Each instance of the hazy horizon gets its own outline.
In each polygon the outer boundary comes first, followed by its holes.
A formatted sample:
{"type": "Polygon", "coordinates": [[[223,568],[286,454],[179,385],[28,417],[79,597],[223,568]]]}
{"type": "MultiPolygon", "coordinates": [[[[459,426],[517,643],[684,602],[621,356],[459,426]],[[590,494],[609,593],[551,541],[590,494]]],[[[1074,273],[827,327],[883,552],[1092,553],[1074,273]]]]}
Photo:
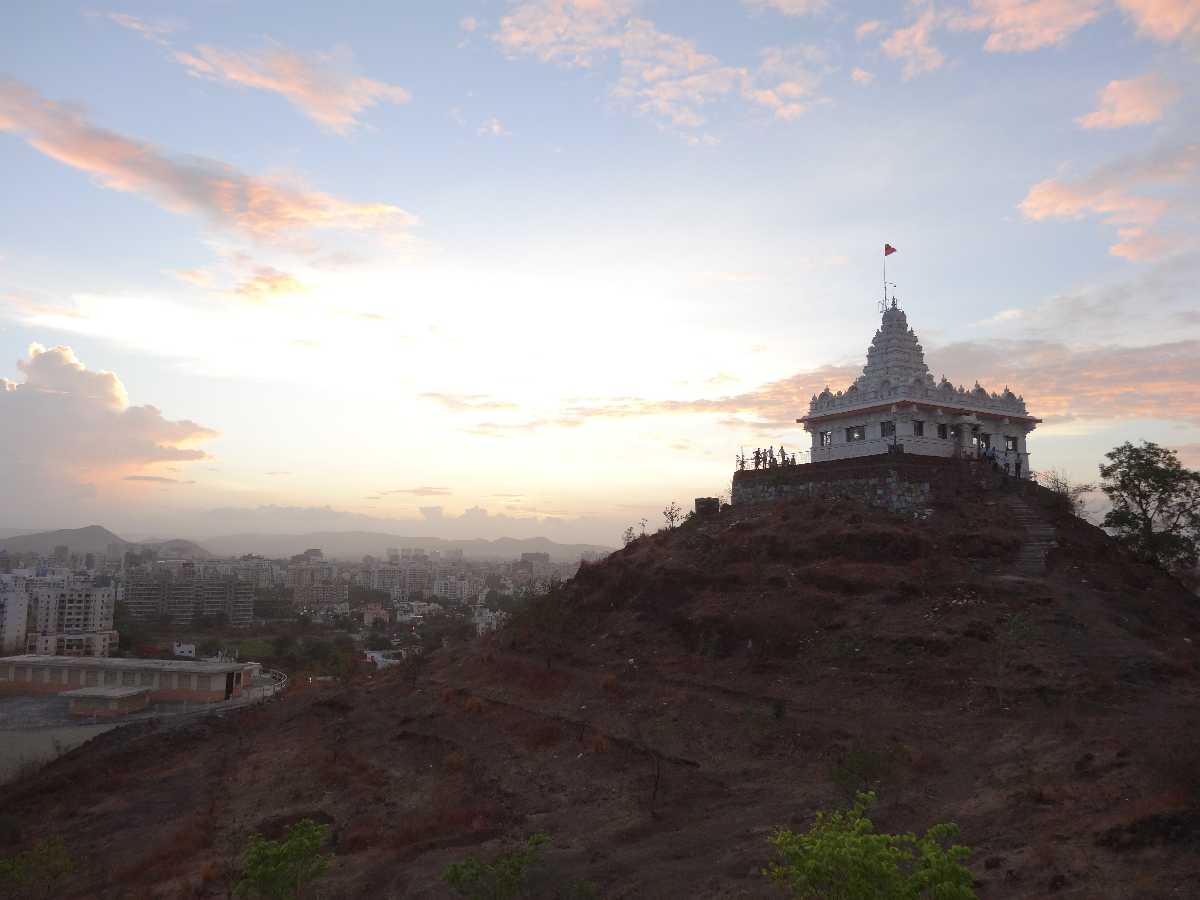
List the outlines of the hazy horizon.
{"type": "Polygon", "coordinates": [[[887,270],[936,377],[1020,392],[1043,423],[1031,436],[1032,465],[1093,481],[1104,451],[1126,440],[1154,440],[1200,463],[1200,318],[1193,293],[1200,266],[1200,117],[1200,12],[1193,0],[984,0],[836,5],[816,0],[733,0],[696,9],[680,0],[477,0],[473,2],[313,9],[273,2],[210,6],[29,4],[0,38],[0,155],[7,211],[0,234],[0,526],[42,530],[98,523],[115,531],[189,538],[328,522],[345,531],[364,521],[454,538],[543,536],[559,542],[616,545],[625,526],[727,491],[739,447],[808,445],[796,421],[821,387],[844,388],[859,371],[878,320],[883,242],[897,246],[887,270]]]}

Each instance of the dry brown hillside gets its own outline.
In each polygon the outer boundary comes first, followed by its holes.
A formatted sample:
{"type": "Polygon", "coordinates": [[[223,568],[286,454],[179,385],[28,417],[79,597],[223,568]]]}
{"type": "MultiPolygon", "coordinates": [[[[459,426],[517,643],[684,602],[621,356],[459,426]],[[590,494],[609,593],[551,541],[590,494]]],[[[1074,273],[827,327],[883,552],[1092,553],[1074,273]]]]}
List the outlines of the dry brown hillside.
{"type": "Polygon", "coordinates": [[[145,728],[112,732],[9,789],[4,801],[10,847],[58,833],[83,861],[72,897],[225,896],[240,843],[254,830],[272,834],[305,815],[332,824],[336,862],[321,884],[325,897],[447,897],[439,873],[466,855],[492,856],[533,831],[551,836],[538,877],[546,898],[568,883],[592,882],[604,898],[779,897],[759,873],[769,857],[766,835],[776,826],[805,827],[817,809],[838,804],[863,783],[878,791],[877,826],[912,831],[946,819],[960,824],[982,898],[1179,898],[1200,896],[1200,753],[1197,601],[1175,582],[1128,559],[1100,530],[1055,511],[1049,495],[1028,485],[1022,501],[1058,533],[1044,576],[1013,575],[1027,532],[1008,517],[1010,493],[977,490],[940,503],[928,519],[915,522],[839,501],[799,501],[740,509],[635,541],[534,607],[501,634],[353,684],[299,691],[266,707],[184,730],[145,728]]]}

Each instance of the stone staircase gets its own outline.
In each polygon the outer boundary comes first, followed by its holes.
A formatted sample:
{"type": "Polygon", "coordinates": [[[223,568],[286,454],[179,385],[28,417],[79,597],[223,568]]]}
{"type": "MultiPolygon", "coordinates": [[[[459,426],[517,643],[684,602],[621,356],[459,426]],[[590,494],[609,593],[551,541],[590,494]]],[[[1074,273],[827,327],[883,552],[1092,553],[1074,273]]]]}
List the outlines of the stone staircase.
{"type": "Polygon", "coordinates": [[[1010,495],[1004,499],[1013,519],[1023,527],[1026,537],[1018,552],[1013,569],[1014,574],[1030,577],[1045,575],[1047,553],[1056,546],[1056,528],[1044,520],[1042,515],[1019,496],[1010,495]]]}

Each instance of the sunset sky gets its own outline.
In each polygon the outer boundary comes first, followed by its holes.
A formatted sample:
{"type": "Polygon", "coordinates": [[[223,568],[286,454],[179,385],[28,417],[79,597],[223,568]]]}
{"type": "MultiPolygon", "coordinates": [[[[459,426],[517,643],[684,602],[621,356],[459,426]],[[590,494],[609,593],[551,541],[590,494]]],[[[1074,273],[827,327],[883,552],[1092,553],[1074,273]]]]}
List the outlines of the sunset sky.
{"type": "Polygon", "coordinates": [[[459,537],[532,536],[615,544],[626,524],[728,489],[738,447],[808,445],[795,421],[821,387],[843,388],[856,376],[877,323],[882,243],[899,247],[887,270],[936,376],[1020,392],[1044,423],[1030,438],[1033,466],[1094,480],[1102,452],[1125,440],[1155,439],[1200,466],[1200,0],[961,0],[951,3],[842,3],[835,0],[559,0],[313,4],[259,2],[133,3],[116,7],[50,1],[9,6],[0,48],[0,528],[107,526],[127,536],[360,528],[459,537]]]}

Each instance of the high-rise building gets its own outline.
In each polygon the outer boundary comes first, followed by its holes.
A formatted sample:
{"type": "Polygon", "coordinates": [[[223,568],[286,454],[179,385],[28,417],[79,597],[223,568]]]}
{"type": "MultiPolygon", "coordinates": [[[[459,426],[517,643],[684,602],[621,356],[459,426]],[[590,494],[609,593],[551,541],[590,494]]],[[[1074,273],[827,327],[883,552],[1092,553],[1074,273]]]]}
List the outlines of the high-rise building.
{"type": "Polygon", "coordinates": [[[222,615],[227,624],[234,626],[248,625],[253,621],[254,587],[251,582],[232,577],[218,577],[198,575],[186,568],[177,573],[164,570],[130,575],[123,588],[123,601],[132,619],[150,622],[167,621],[176,626],[193,626],[202,617],[212,619],[222,615]]]}

